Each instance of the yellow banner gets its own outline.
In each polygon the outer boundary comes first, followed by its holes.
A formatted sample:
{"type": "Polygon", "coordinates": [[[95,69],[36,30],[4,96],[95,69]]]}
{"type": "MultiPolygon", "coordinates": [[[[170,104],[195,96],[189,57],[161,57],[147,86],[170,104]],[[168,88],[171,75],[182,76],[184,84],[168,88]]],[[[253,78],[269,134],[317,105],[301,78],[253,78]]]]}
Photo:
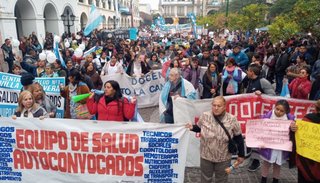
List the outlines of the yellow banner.
{"type": "Polygon", "coordinates": [[[320,162],[320,124],[317,124],[300,120],[297,120],[296,123],[298,127],[298,129],[296,133],[295,132],[295,137],[297,149],[297,153],[302,156],[308,158],[317,162],[320,162]]]}

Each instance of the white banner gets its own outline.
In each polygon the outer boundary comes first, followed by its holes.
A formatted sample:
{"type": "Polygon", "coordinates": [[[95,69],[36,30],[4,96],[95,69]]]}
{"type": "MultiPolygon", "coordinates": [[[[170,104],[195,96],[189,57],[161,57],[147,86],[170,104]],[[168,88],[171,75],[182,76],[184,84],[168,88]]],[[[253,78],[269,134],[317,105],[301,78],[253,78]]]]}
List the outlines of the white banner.
{"type": "MultiPolygon", "coordinates": [[[[283,99],[287,100],[289,102],[291,109],[291,114],[293,114],[299,119],[303,118],[304,115],[313,111],[314,111],[314,101],[294,99],[290,98],[278,97],[263,95],[259,96],[254,94],[242,94],[240,95],[227,96],[223,98],[225,98],[227,103],[226,110],[232,114],[237,117],[238,120],[241,125],[242,133],[245,134],[245,125],[247,120],[254,119],[260,119],[262,114],[264,114],[268,111],[273,109],[274,105],[278,100],[283,99]]],[[[175,100],[173,100],[173,105],[174,119],[176,124],[185,124],[189,122],[196,124],[200,116],[203,112],[211,110],[211,105],[212,99],[192,100],[182,98],[178,98],[175,100]]],[[[186,166],[189,167],[200,166],[200,135],[195,133],[190,135],[190,145],[187,152],[187,161],[186,166]]]]}
{"type": "Polygon", "coordinates": [[[0,182],[9,180],[12,181],[40,183],[61,182],[77,183],[81,182],[131,182],[135,183],[150,182],[172,182],[183,183],[186,157],[186,149],[188,145],[189,133],[185,126],[180,124],[173,125],[169,124],[112,122],[89,121],[77,120],[55,119],[46,119],[42,120],[31,118],[19,118],[16,120],[9,118],[0,118],[0,143],[1,169],[0,182]]]}
{"type": "MultiPolygon", "coordinates": [[[[20,93],[23,86],[21,85],[20,80],[21,76],[17,75],[0,72],[0,116],[4,117],[8,117],[13,115],[18,105],[18,98],[20,93]]],[[[65,77],[58,77],[56,78],[35,78],[35,82],[38,82],[42,86],[44,91],[49,99],[57,106],[57,110],[56,117],[59,118],[63,118],[64,114],[64,107],[65,99],[60,95],[60,91],[59,84],[65,85],[65,77]]]]}
{"type": "Polygon", "coordinates": [[[109,75],[101,77],[101,78],[103,82],[104,83],[109,80],[113,80],[117,81],[120,85],[121,90],[123,95],[132,96],[137,96],[138,103],[138,107],[141,108],[149,107],[158,105],[159,101],[159,98],[160,94],[165,82],[164,78],[161,75],[161,70],[155,70],[151,72],[142,77],[131,77],[126,74],[119,74],[109,75]]]}

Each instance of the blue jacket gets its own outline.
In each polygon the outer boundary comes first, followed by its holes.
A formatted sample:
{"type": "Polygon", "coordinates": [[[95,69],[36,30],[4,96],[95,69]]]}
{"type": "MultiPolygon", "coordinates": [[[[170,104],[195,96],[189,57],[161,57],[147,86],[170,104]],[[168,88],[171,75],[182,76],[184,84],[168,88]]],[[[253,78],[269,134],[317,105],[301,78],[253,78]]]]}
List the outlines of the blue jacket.
{"type": "Polygon", "coordinates": [[[229,56],[229,58],[234,58],[239,67],[243,70],[246,70],[247,65],[249,64],[249,60],[248,56],[244,53],[242,52],[240,52],[236,54],[232,53],[229,56]]]}

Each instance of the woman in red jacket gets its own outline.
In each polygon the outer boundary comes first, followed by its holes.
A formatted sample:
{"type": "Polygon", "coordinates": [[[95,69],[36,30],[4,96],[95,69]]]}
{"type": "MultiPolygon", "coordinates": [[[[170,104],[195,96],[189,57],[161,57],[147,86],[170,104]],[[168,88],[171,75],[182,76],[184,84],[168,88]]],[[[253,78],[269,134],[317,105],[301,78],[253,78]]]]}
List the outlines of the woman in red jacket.
{"type": "Polygon", "coordinates": [[[289,85],[290,93],[292,98],[300,99],[304,99],[308,100],[308,96],[311,90],[311,83],[309,79],[310,71],[311,70],[307,67],[305,67],[300,70],[300,75],[299,77],[294,79],[289,85]]]}
{"type": "Polygon", "coordinates": [[[127,98],[123,97],[118,82],[111,80],[107,81],[104,85],[104,95],[100,97],[94,97],[95,93],[91,94],[87,101],[87,105],[89,112],[93,115],[97,115],[97,119],[99,120],[112,121],[123,121],[132,119],[134,117],[136,101],[136,97],[132,98],[130,102],[127,98]]]}

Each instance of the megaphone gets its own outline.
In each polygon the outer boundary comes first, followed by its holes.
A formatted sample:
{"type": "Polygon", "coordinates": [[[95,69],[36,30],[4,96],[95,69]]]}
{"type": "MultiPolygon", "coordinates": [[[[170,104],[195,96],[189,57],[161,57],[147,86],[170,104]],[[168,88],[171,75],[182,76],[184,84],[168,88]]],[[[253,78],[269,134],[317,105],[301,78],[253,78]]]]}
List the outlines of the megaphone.
{"type": "Polygon", "coordinates": [[[85,99],[89,97],[90,95],[90,93],[85,93],[87,94],[82,94],[74,96],[71,97],[72,101],[75,102],[75,103],[85,99]]]}

